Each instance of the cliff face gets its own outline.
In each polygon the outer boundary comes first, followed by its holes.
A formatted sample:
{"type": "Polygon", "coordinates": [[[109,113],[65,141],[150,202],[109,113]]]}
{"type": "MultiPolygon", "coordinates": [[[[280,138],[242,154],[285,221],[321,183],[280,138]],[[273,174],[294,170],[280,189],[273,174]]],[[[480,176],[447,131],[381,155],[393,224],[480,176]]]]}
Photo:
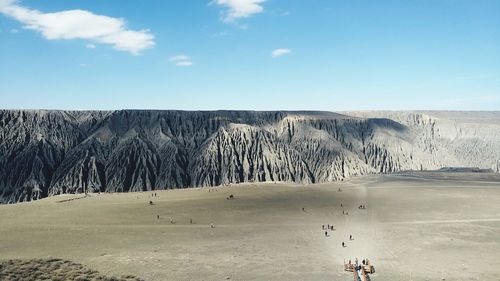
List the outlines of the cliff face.
{"type": "Polygon", "coordinates": [[[7,203],[34,200],[55,194],[93,192],[99,191],[121,192],[199,186],[207,186],[250,181],[284,181],[311,183],[341,180],[354,175],[415,169],[434,169],[446,166],[473,166],[497,169],[500,158],[500,113],[457,113],[451,118],[430,112],[351,112],[344,115],[327,112],[257,112],[235,111],[200,112],[170,111],[62,111],[0,110],[0,203],[7,203]]]}

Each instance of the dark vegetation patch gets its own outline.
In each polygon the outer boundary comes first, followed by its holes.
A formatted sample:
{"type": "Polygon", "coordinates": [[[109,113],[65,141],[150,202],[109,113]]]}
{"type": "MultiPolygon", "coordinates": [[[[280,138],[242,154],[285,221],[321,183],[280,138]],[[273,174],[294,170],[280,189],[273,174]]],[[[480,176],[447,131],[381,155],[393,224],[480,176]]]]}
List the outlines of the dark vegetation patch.
{"type": "Polygon", "coordinates": [[[64,281],[68,280],[81,281],[141,281],[143,280],[132,275],[128,275],[120,277],[107,277],[94,270],[86,268],[82,265],[67,260],[57,259],[40,259],[22,260],[16,259],[14,260],[0,261],[0,280],[5,281],[28,281],[39,280],[64,281]]]}

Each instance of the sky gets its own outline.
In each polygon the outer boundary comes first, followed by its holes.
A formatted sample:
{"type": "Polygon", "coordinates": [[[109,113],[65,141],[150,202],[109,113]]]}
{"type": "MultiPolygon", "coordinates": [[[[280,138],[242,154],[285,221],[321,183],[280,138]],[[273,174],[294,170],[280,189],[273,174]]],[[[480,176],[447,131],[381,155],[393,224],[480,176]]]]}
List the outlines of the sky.
{"type": "Polygon", "coordinates": [[[332,111],[355,110],[500,110],[500,0],[188,0],[49,0],[0,0],[0,109],[68,109],[72,110],[147,109],[210,110],[226,109],[243,110],[323,110],[332,111]]]}

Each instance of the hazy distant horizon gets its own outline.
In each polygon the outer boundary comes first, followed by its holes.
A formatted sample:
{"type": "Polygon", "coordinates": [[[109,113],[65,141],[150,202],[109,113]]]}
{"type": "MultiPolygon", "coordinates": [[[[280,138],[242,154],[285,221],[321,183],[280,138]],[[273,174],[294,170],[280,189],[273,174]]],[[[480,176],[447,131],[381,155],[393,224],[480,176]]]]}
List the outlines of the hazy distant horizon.
{"type": "Polygon", "coordinates": [[[71,109],[49,108],[0,108],[0,110],[11,111],[87,111],[172,111],[195,112],[206,112],[229,111],[254,112],[321,112],[345,114],[351,112],[491,112],[493,113],[500,112],[500,110],[484,110],[480,109],[476,110],[468,110],[438,109],[363,109],[341,110],[326,110],[304,109],[267,109],[263,110],[257,109],[181,109],[167,108],[163,109],[157,108],[158,109],[144,108],[127,108],[105,109],[71,109]]]}

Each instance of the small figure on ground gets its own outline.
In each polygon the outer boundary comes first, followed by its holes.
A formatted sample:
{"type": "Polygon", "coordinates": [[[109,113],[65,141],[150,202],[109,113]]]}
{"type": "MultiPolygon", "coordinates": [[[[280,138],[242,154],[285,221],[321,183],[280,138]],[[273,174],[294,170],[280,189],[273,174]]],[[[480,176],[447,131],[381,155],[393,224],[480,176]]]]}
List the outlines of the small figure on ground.
{"type": "Polygon", "coordinates": [[[190,224],[193,224],[193,220],[191,218],[190,220],[190,224]]]}
{"type": "Polygon", "coordinates": [[[323,231],[325,228],[325,226],[323,224],[322,227],[323,231]]]}
{"type": "Polygon", "coordinates": [[[349,239],[352,241],[353,239],[352,235],[351,234],[349,239]]]}
{"type": "Polygon", "coordinates": [[[160,218],[160,216],[158,214],[157,217],[158,221],[160,218]]]}
{"type": "Polygon", "coordinates": [[[149,205],[153,205],[153,203],[150,199],[149,204],[149,205]]]}
{"type": "Polygon", "coordinates": [[[306,212],[305,211],[305,208],[303,207],[302,206],[302,211],[306,212]]]}
{"type": "Polygon", "coordinates": [[[345,247],[345,243],[343,241],[342,243],[342,247],[345,247]]]}
{"type": "Polygon", "coordinates": [[[212,223],[211,222],[210,228],[215,228],[215,225],[212,223]]]}
{"type": "Polygon", "coordinates": [[[329,232],[325,231],[325,237],[328,237],[328,233],[329,232]]]}

